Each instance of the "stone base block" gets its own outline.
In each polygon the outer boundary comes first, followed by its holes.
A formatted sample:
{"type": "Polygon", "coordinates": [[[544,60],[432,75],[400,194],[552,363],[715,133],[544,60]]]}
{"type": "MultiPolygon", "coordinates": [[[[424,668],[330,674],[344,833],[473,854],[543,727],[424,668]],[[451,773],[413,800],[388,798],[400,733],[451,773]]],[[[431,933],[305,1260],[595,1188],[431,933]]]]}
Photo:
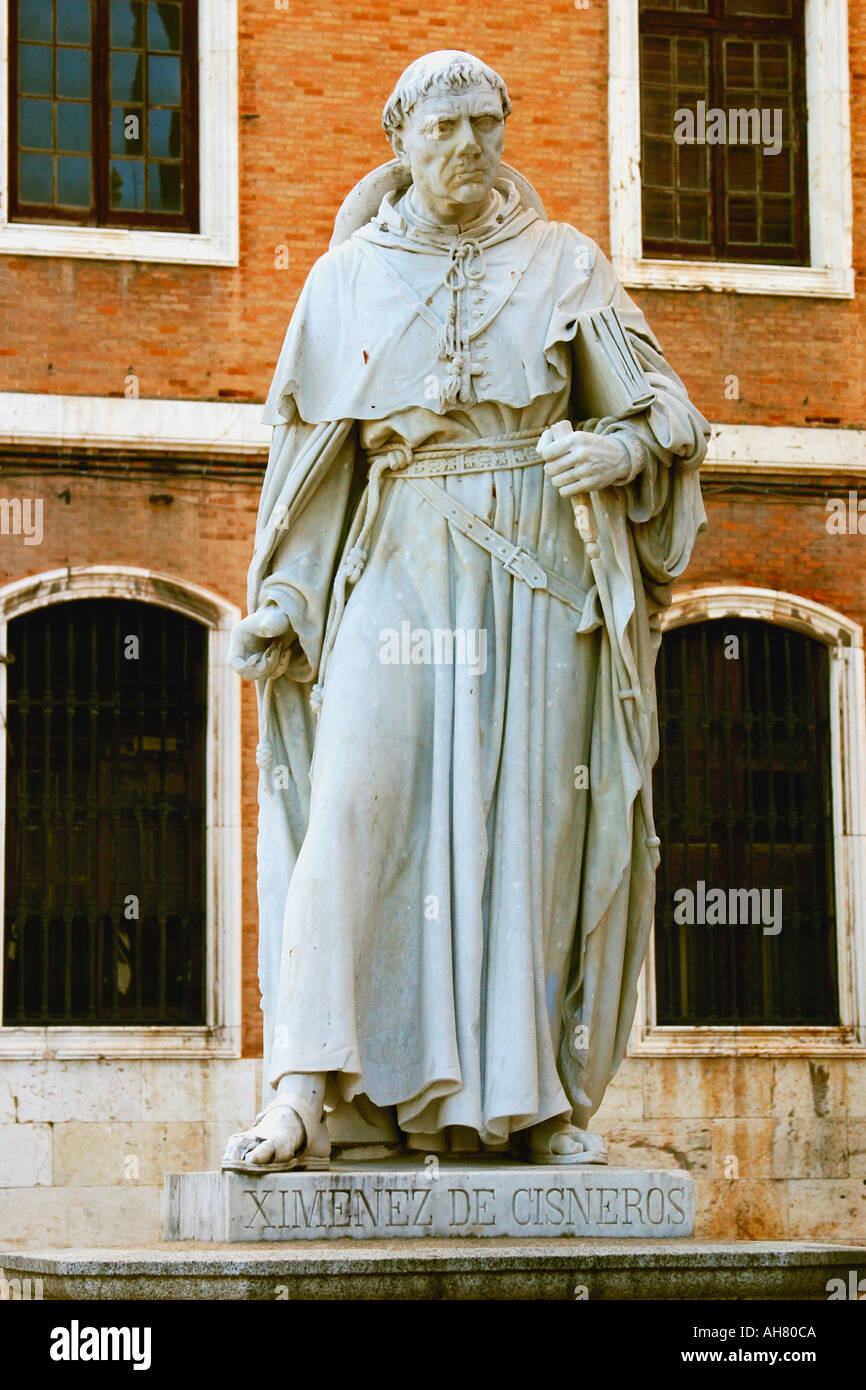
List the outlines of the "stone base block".
{"type": "Polygon", "coordinates": [[[236,1242],[475,1237],[688,1237],[694,1233],[693,1181],[686,1172],[672,1169],[640,1171],[602,1166],[533,1166],[511,1162],[476,1164],[440,1161],[424,1164],[409,1157],[375,1165],[335,1167],[325,1172],[298,1171],[260,1175],[223,1172],[177,1174],[166,1176],[165,1240],[236,1242]]]}

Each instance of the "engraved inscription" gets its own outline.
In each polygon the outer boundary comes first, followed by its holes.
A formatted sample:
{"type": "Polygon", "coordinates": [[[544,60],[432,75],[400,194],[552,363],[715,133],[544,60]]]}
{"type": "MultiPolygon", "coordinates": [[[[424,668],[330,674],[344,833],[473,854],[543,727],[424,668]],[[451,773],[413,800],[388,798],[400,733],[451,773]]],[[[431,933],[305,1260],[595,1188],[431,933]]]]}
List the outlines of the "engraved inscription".
{"type": "Polygon", "coordinates": [[[531,1181],[484,1186],[467,1181],[462,1173],[459,1180],[444,1178],[432,1183],[382,1178],[372,1182],[354,1176],[334,1179],[334,1186],[297,1177],[272,1179],[272,1186],[243,1186],[243,1230],[270,1239],[313,1238],[342,1233],[358,1235],[489,1234],[632,1234],[684,1227],[689,1221],[689,1199],[685,1185],[656,1181],[643,1186],[606,1180],[565,1181],[560,1174],[547,1182],[531,1181]]]}

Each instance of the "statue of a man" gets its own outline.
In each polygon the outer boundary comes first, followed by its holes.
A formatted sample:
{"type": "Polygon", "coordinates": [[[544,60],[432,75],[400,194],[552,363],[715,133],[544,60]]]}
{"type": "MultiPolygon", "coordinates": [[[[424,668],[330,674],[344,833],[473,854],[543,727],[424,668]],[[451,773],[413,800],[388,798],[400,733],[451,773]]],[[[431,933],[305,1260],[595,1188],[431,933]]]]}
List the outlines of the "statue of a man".
{"type": "Polygon", "coordinates": [[[657,752],[654,677],[660,611],[705,522],[697,476],[709,429],[596,244],[569,225],[546,221],[530,184],[501,165],[509,97],[502,78],[471,54],[451,50],[422,56],[402,74],[382,119],[398,164],[378,211],[315,263],[292,318],[266,408],[274,436],[260,506],[246,617],[235,631],[231,664],[259,686],[259,885],[266,1105],[252,1128],[230,1139],[223,1166],[247,1171],[326,1166],[335,1140],[442,1152],[507,1151],[538,1163],[606,1162],[603,1141],[586,1127],[625,1051],[652,916],[658,851],[650,807],[651,768],[657,752]],[[639,414],[586,421],[573,413],[579,316],[614,305],[655,400],[639,414]],[[582,496],[594,539],[574,525],[576,497],[582,496]]]}

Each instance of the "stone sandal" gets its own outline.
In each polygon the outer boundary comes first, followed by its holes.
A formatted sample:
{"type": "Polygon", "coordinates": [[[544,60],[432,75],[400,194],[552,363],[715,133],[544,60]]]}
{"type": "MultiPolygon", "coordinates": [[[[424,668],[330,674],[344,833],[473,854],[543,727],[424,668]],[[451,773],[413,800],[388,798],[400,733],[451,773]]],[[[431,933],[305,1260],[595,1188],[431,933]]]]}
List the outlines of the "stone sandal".
{"type": "MultiPolygon", "coordinates": [[[[564,1166],[595,1164],[607,1165],[608,1161],[608,1154],[602,1137],[572,1126],[573,1136],[585,1146],[581,1151],[569,1154],[558,1154],[551,1151],[549,1145],[556,1135],[556,1131],[550,1134],[545,1145],[533,1144],[531,1139],[527,1142],[526,1157],[528,1162],[541,1165],[564,1166]]],[[[569,1132],[564,1128],[561,1132],[569,1132]]]]}
{"type": "MultiPolygon", "coordinates": [[[[253,1137],[248,1147],[252,1149],[256,1145],[255,1128],[269,1111],[278,1108],[291,1108],[303,1125],[306,1138],[302,1149],[287,1160],[279,1160],[264,1164],[251,1162],[244,1158],[222,1161],[221,1169],[246,1173],[268,1173],[289,1171],[296,1168],[312,1170],[324,1170],[329,1168],[331,1145],[327,1126],[324,1120],[306,1100],[294,1094],[281,1094],[259,1113],[251,1130],[232,1136],[227,1145],[227,1151],[233,1140],[252,1133],[253,1137]]],[[[262,1135],[257,1142],[273,1142],[266,1135],[262,1135]]]]}

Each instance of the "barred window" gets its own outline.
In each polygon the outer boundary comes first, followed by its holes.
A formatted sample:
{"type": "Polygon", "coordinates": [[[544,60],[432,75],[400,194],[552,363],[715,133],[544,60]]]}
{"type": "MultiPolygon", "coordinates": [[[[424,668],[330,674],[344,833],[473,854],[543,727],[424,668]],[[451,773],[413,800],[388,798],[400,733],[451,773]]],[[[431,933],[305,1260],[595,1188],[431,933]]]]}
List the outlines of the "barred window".
{"type": "Polygon", "coordinates": [[[658,873],[655,924],[656,1019],[659,1025],[831,1025],[839,1022],[834,896],[829,697],[829,650],[823,642],[791,629],[759,621],[729,618],[688,625],[668,631],[663,638],[658,667],[660,754],[653,789],[663,859],[658,873]]]}
{"type": "Polygon", "coordinates": [[[64,601],[13,617],[8,628],[5,877],[3,1025],[198,1024],[205,1020],[205,845],[206,629],[195,621],[153,604],[104,598],[64,601]]]}
{"type": "Polygon", "coordinates": [[[15,221],[63,222],[113,227],[198,231],[197,106],[197,0],[10,0],[9,173],[11,218],[15,221]]]}
{"type": "Polygon", "coordinates": [[[805,73],[804,0],[640,0],[641,166],[643,251],[646,256],[806,265],[809,257],[805,73]]]}

